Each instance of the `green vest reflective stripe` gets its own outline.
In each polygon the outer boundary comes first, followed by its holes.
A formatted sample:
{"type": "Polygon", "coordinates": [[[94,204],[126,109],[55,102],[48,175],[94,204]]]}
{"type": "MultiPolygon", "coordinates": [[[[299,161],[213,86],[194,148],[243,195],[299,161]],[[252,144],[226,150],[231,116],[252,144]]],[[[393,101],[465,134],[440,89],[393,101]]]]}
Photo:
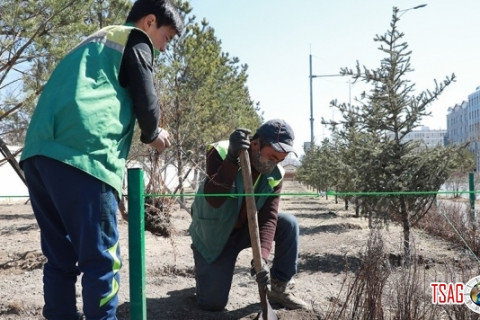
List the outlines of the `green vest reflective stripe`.
{"type": "Polygon", "coordinates": [[[224,159],[225,159],[227,155],[228,151],[229,142],[228,140],[224,140],[222,141],[216,142],[211,144],[207,146],[207,151],[213,149],[211,148],[215,148],[223,160],[224,159]]]}
{"type": "Polygon", "coordinates": [[[22,153],[21,161],[36,155],[41,155],[61,161],[82,170],[115,188],[119,194],[122,194],[125,164],[131,144],[135,121],[130,94],[127,90],[120,85],[118,79],[124,48],[133,29],[144,32],[131,26],[108,26],[91,35],[73,49],[57,66],[44,88],[40,97],[27,132],[24,149],[22,153]]]}
{"type": "MultiPolygon", "coordinates": [[[[196,196],[192,205],[192,222],[189,228],[189,232],[191,236],[194,247],[200,252],[207,262],[211,263],[216,259],[223,249],[235,225],[241,208],[244,196],[238,195],[237,194],[245,193],[241,169],[239,169],[233,185],[230,191],[230,195],[220,208],[214,208],[209,205],[206,197],[196,196]]],[[[260,175],[255,184],[254,189],[255,193],[264,194],[273,193],[273,188],[279,185],[283,178],[284,170],[281,165],[277,165],[273,172],[267,175],[260,175]]],[[[225,159],[228,149],[228,141],[221,141],[210,145],[206,149],[215,148],[222,158],[225,159]]],[[[256,196],[255,200],[258,211],[269,197],[265,196],[256,196]]],[[[204,180],[197,191],[200,194],[204,193],[204,180]]]]}

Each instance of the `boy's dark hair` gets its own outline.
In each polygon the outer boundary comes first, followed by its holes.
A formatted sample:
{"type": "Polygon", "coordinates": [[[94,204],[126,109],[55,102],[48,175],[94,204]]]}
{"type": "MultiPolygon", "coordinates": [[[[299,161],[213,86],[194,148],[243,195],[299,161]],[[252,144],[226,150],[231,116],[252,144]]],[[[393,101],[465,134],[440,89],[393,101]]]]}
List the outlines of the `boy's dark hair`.
{"type": "Polygon", "coordinates": [[[180,14],[177,8],[172,4],[170,0],[137,0],[133,5],[128,16],[126,20],[127,24],[129,22],[134,23],[140,20],[141,18],[150,14],[154,14],[156,18],[157,22],[157,27],[159,28],[164,25],[171,26],[176,30],[179,37],[183,32],[184,25],[180,14]]]}

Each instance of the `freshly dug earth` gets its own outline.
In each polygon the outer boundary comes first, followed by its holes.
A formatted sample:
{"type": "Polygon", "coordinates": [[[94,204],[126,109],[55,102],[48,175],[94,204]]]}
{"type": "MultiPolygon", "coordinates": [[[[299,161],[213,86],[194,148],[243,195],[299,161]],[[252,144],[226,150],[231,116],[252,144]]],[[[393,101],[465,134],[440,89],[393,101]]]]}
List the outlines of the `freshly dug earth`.
{"type": "MultiPolygon", "coordinates": [[[[353,213],[343,210],[343,203],[335,204],[333,198],[310,196],[285,196],[281,201],[281,211],[293,214],[297,217],[300,225],[300,250],[297,275],[292,290],[313,308],[308,311],[291,311],[274,306],[279,319],[290,320],[322,319],[334,300],[338,297],[345,279],[345,270],[357,271],[370,233],[365,218],[356,218],[353,213]]],[[[152,320],[163,319],[254,319],[261,309],[256,283],[249,273],[251,256],[251,249],[245,250],[238,257],[228,305],[223,312],[212,313],[199,310],[195,303],[195,288],[193,256],[190,247],[191,242],[187,230],[190,223],[190,214],[176,204],[170,218],[174,229],[169,239],[146,232],[146,277],[147,317],[152,320]]],[[[40,250],[39,231],[29,203],[16,202],[0,202],[0,319],[42,319],[41,310],[43,304],[42,281],[42,266],[45,260],[40,250]]],[[[453,249],[452,245],[418,231],[412,231],[418,253],[430,270],[441,267],[446,260],[455,259],[462,253],[453,249]]],[[[129,282],[128,229],[127,222],[119,218],[123,264],[119,297],[118,320],[129,319],[129,282]]],[[[387,254],[397,258],[401,251],[402,229],[392,224],[383,232],[387,254]]],[[[310,191],[297,182],[285,181],[284,192],[299,193],[310,191]]],[[[78,280],[78,304],[81,309],[81,288],[78,280]]]]}

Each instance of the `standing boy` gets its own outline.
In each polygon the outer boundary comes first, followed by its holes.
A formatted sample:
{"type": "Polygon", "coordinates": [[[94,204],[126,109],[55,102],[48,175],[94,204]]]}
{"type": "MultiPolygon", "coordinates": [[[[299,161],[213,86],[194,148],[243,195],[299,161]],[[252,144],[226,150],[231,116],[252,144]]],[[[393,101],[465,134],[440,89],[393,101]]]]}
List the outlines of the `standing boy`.
{"type": "Polygon", "coordinates": [[[161,152],[170,145],[168,132],[158,127],[160,112],[153,84],[153,65],[155,50],[164,51],[167,44],[174,36],[182,32],[183,24],[179,13],[168,0],[136,0],[124,25],[106,27],[88,37],[63,58],[55,69],[43,90],[29,126],[20,163],[24,170],[34,213],[40,228],[42,250],[47,259],[43,272],[44,300],[43,316],[49,320],[67,320],[82,319],[83,315],[77,311],[75,292],[75,285],[78,275],[82,274],[83,311],[87,320],[116,319],[117,297],[121,264],[116,214],[122,190],[126,159],[130,148],[135,122],[138,121],[141,132],[141,141],[161,152]]]}

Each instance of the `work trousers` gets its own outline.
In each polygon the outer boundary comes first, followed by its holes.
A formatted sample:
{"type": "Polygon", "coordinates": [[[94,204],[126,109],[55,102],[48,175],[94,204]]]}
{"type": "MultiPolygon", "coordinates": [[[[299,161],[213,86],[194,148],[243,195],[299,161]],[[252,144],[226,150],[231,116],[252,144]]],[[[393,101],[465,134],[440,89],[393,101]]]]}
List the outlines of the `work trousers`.
{"type": "MultiPolygon", "coordinates": [[[[197,301],[200,308],[209,311],[218,311],[223,310],[227,303],[232,281],[236,259],[240,251],[251,246],[248,225],[233,231],[224,248],[218,258],[209,264],[198,251],[192,246],[195,266],[196,288],[197,301]]],[[[293,215],[279,213],[278,220],[274,239],[275,243],[274,257],[270,271],[271,277],[282,282],[287,282],[297,273],[297,264],[299,245],[299,228],[297,220],[293,215]]]]}
{"type": "Polygon", "coordinates": [[[118,206],[115,191],[111,186],[74,167],[53,159],[41,156],[35,156],[22,162],[33,210],[40,229],[42,251],[47,259],[43,269],[44,301],[43,316],[49,320],[63,320],[78,319],[75,286],[78,276],[82,273],[82,288],[83,310],[87,320],[116,320],[116,309],[118,302],[119,272],[121,265],[116,213],[118,206]]]}

